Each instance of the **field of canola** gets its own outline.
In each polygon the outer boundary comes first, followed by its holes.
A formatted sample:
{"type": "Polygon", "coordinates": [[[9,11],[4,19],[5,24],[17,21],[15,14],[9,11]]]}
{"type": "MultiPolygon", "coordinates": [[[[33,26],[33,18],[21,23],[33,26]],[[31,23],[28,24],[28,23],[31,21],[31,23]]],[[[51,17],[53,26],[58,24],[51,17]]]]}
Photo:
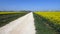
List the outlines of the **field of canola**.
{"type": "Polygon", "coordinates": [[[35,13],[41,16],[47,18],[45,19],[49,19],[49,20],[54,22],[54,24],[60,24],[60,12],[37,12],[35,13]]]}
{"type": "Polygon", "coordinates": [[[55,32],[58,32],[60,34],[60,12],[35,12],[35,14],[40,15],[38,16],[43,17],[43,21],[44,19],[47,25],[48,25],[55,30],[57,31],[55,32]]]}

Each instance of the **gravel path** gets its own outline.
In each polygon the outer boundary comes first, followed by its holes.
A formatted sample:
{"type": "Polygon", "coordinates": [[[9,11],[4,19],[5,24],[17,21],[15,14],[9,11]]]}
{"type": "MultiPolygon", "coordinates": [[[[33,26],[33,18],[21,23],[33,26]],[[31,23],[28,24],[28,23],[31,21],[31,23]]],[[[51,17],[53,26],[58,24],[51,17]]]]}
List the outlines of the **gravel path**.
{"type": "Polygon", "coordinates": [[[26,15],[15,20],[4,26],[0,28],[0,34],[35,34],[36,33],[34,23],[33,13],[31,12],[26,15]]]}

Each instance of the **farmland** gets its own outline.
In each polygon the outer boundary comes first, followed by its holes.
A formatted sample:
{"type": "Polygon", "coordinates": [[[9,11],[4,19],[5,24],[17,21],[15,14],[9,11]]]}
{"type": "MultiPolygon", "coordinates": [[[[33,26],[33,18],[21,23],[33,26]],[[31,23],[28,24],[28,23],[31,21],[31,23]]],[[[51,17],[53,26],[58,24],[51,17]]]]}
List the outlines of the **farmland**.
{"type": "Polygon", "coordinates": [[[14,20],[28,13],[26,12],[0,12],[0,27],[4,26],[5,25],[14,20]]]}
{"type": "MultiPolygon", "coordinates": [[[[29,18],[28,19],[30,18],[31,19],[31,17],[29,17],[30,15],[33,15],[34,18],[34,21],[33,22],[35,23],[34,25],[35,25],[36,34],[60,34],[60,12],[33,12],[33,14],[31,14],[28,16],[29,18]]],[[[29,12],[0,12],[0,27],[4,26],[4,25],[8,24],[10,22],[16,20],[18,18],[27,14],[27,13],[29,13],[29,12]]],[[[24,21],[26,21],[28,23],[31,23],[30,21],[32,20],[29,20],[29,21],[28,20],[26,20],[27,19],[27,16],[26,19],[24,19],[23,24],[26,23],[24,21]],[[28,22],[27,21],[28,21],[28,22]]],[[[27,24],[27,26],[29,25],[27,24]]],[[[23,19],[20,19],[23,20],[23,19]]],[[[20,21],[18,20],[18,21],[20,21]]],[[[15,22],[14,22],[15,23],[15,22]]],[[[17,23],[17,22],[16,22],[17,23]]]]}
{"type": "Polygon", "coordinates": [[[44,33],[45,32],[47,34],[49,33],[49,34],[60,34],[60,12],[36,12],[34,13],[35,14],[35,22],[36,24],[35,25],[36,25],[36,28],[38,32],[36,33],[39,34],[41,32],[41,34],[42,34],[42,32],[44,33]],[[45,28],[47,28],[45,29],[45,28]],[[41,31],[43,31],[41,32],[41,31]],[[37,16],[38,15],[38,16],[37,16]],[[43,29],[43,30],[42,30],[43,29]]]}

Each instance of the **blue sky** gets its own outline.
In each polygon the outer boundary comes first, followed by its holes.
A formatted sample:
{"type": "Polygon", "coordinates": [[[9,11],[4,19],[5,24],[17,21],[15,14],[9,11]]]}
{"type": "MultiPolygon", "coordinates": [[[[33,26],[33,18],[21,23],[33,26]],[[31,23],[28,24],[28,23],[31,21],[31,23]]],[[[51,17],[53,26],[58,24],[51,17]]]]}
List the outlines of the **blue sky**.
{"type": "Polygon", "coordinates": [[[38,11],[41,10],[39,11],[44,10],[60,10],[60,0],[0,0],[0,10],[19,10],[17,11],[22,10],[30,10],[35,11],[36,10],[38,11]]]}

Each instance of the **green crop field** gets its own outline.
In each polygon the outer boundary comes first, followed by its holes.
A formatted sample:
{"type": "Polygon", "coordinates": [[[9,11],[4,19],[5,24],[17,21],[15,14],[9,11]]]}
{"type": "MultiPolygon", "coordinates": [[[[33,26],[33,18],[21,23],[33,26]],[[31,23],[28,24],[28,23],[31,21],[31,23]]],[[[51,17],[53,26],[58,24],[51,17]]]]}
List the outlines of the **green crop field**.
{"type": "Polygon", "coordinates": [[[28,13],[26,12],[0,12],[0,27],[4,26],[5,25],[14,20],[28,13]]]}
{"type": "Polygon", "coordinates": [[[60,34],[60,12],[34,12],[35,24],[37,33],[35,34],[60,34]]]}

